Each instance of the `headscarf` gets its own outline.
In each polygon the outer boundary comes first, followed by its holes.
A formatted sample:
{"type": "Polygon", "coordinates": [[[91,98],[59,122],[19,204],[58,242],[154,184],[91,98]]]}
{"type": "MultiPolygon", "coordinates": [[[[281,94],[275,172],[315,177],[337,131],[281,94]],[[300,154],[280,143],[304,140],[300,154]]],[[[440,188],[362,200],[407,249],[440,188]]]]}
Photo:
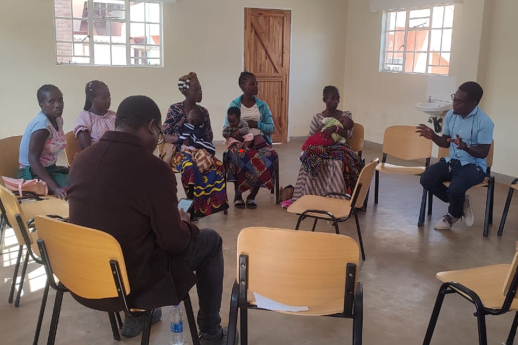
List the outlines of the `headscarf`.
{"type": "Polygon", "coordinates": [[[192,72],[190,72],[190,73],[178,79],[178,87],[180,91],[180,92],[184,93],[184,91],[188,90],[192,84],[193,85],[200,82],[199,81],[196,74],[197,73],[192,72]]]}

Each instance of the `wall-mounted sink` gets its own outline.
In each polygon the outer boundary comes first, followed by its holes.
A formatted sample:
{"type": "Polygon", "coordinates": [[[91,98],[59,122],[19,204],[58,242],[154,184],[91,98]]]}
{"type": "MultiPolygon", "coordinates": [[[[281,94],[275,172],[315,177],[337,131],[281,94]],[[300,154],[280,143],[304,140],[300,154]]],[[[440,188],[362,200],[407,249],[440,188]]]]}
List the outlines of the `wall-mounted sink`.
{"type": "Polygon", "coordinates": [[[452,109],[452,103],[450,102],[438,101],[434,101],[430,102],[418,103],[416,105],[417,109],[426,113],[430,115],[436,115],[434,116],[441,115],[448,110],[452,109]]]}

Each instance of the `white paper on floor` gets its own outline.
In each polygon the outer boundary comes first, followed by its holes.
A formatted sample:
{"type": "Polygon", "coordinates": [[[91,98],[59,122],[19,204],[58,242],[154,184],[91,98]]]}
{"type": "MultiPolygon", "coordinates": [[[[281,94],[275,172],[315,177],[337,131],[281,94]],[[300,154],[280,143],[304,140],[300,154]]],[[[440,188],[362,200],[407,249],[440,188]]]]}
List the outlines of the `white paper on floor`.
{"type": "Polygon", "coordinates": [[[255,300],[257,307],[264,309],[276,311],[298,312],[303,311],[308,311],[308,306],[292,306],[281,303],[270,299],[259,294],[255,292],[254,293],[255,300]]]}

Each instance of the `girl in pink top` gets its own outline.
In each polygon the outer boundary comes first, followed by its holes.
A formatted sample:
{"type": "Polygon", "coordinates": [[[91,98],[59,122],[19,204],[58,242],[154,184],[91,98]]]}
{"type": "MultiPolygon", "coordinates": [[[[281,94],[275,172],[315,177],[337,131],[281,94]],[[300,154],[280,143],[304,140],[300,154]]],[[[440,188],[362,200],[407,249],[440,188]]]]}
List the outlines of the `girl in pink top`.
{"type": "Polygon", "coordinates": [[[106,131],[113,131],[115,128],[115,123],[116,113],[110,110],[111,100],[110,92],[107,85],[103,81],[94,80],[86,84],[85,90],[86,98],[84,109],[79,115],[74,128],[75,137],[78,138],[81,148],[84,149],[93,144],[99,141],[106,131]]]}

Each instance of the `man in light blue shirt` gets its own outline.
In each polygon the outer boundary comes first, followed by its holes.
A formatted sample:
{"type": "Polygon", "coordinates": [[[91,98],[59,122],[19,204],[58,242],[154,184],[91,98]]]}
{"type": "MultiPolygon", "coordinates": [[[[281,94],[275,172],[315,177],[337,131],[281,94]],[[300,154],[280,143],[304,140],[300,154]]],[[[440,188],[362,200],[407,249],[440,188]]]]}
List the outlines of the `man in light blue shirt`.
{"type": "Polygon", "coordinates": [[[447,230],[462,217],[467,226],[472,227],[474,219],[469,196],[465,192],[473,186],[480,183],[484,180],[487,168],[486,159],[492,143],[494,125],[491,119],[478,106],[483,94],[483,88],[476,82],[466,82],[460,86],[456,93],[452,95],[453,109],[447,113],[442,136],[437,135],[428,126],[421,124],[417,127],[417,131],[422,136],[435,142],[438,146],[450,149],[450,156],[429,167],[421,177],[421,183],[426,190],[445,202],[449,203],[448,214],[444,215],[435,225],[436,230],[447,230]],[[451,181],[448,188],[442,183],[446,181],[451,181]]]}

